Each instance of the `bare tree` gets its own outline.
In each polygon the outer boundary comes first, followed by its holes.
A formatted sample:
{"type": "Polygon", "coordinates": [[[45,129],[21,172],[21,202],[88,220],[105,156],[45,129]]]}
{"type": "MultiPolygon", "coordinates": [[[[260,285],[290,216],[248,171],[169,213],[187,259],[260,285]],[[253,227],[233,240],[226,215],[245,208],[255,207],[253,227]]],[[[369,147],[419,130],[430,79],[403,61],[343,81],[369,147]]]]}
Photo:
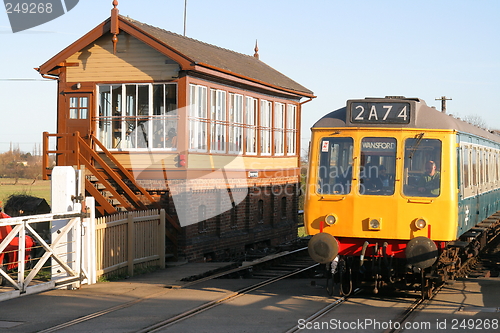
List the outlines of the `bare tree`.
{"type": "Polygon", "coordinates": [[[476,114],[472,114],[474,115],[467,115],[462,118],[465,121],[475,126],[486,129],[488,128],[486,121],[480,116],[476,114]]]}
{"type": "Polygon", "coordinates": [[[34,156],[30,153],[24,153],[17,148],[4,153],[0,153],[0,178],[14,178],[16,184],[20,178],[35,179],[40,178],[42,169],[41,164],[42,156],[34,156]]]}

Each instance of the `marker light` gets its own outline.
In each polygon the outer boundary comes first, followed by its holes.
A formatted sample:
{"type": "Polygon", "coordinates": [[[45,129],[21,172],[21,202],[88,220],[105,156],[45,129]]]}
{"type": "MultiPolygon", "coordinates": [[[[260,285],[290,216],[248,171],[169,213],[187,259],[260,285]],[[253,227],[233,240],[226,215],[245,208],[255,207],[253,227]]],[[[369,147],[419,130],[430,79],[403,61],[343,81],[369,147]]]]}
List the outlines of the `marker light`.
{"type": "Polygon", "coordinates": [[[369,222],[369,229],[372,230],[380,230],[381,226],[381,223],[379,219],[370,219],[369,222]]]}
{"type": "Polygon", "coordinates": [[[416,228],[420,230],[421,229],[425,228],[427,225],[427,223],[425,219],[423,218],[419,218],[415,220],[414,224],[416,228]]]}
{"type": "Polygon", "coordinates": [[[337,218],[335,214],[328,214],[325,218],[325,223],[329,225],[332,225],[336,223],[337,222],[337,218]]]}

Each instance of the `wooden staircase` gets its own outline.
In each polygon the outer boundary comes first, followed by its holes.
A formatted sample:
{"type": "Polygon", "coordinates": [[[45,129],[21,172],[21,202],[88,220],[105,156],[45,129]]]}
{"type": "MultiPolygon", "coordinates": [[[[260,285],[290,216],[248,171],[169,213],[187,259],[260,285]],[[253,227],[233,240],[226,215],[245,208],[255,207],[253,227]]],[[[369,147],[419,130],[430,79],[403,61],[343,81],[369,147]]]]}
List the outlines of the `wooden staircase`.
{"type": "MultiPolygon", "coordinates": [[[[44,149],[43,158],[43,179],[49,179],[51,171],[49,164],[49,154],[58,154],[58,160],[57,165],[69,165],[85,169],[85,186],[86,194],[95,198],[96,206],[96,214],[101,216],[114,214],[120,211],[127,211],[144,210],[154,208],[161,209],[160,204],[151,194],[138,184],[132,173],[125,169],[113,155],[97,138],[92,135],[83,139],[78,132],[71,134],[50,134],[44,131],[43,144],[44,149]],[[70,150],[49,150],[49,137],[55,137],[59,139],[58,146],[70,146],[74,148],[70,150]],[[94,150],[99,148],[99,154],[94,150]]],[[[166,226],[167,246],[171,256],[177,257],[178,235],[182,229],[179,224],[170,214],[166,214],[166,226]]]]}

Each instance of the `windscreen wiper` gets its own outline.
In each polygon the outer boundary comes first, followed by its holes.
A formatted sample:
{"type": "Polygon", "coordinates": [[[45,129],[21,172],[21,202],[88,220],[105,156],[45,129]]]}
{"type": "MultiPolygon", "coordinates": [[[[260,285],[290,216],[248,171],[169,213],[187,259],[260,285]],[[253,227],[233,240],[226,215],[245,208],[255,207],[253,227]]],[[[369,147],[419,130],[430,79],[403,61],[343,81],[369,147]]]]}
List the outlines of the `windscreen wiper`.
{"type": "Polygon", "coordinates": [[[411,149],[412,149],[410,154],[409,159],[413,159],[412,158],[421,142],[425,133],[424,132],[417,134],[415,137],[417,140],[414,144],[411,149]]]}

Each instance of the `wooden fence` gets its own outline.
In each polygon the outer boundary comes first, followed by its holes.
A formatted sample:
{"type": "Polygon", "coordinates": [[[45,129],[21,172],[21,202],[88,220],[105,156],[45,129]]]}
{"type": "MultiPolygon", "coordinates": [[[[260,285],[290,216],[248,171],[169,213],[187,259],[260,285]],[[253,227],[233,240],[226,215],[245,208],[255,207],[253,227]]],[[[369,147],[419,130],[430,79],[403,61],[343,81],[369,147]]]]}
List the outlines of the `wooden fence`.
{"type": "Polygon", "coordinates": [[[97,277],[125,274],[132,277],[135,269],[157,266],[165,268],[165,210],[152,209],[154,210],[124,212],[102,217],[96,219],[96,273],[97,277]]]}

